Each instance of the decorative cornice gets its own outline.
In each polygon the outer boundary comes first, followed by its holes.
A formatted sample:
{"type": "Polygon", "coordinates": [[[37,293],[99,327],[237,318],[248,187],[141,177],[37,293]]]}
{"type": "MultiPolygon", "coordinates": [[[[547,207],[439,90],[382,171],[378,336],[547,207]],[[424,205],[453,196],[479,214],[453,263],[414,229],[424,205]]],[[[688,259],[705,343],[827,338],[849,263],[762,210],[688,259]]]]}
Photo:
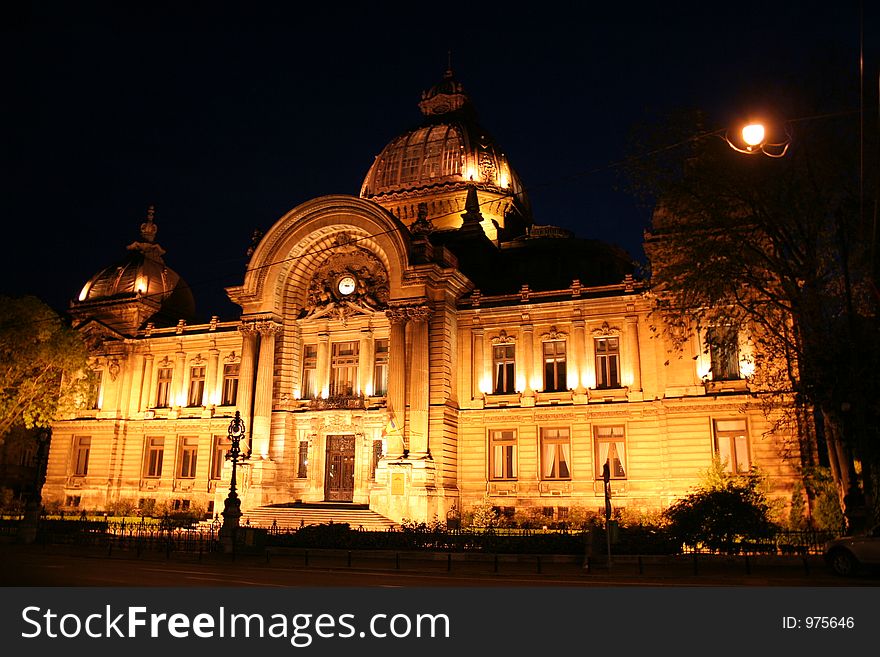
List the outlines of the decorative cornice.
{"type": "Polygon", "coordinates": [[[554,325],[550,327],[548,332],[541,335],[542,339],[546,341],[551,340],[549,341],[564,340],[567,338],[568,334],[565,332],[558,331],[556,326],[554,325]]]}
{"type": "Polygon", "coordinates": [[[492,344],[509,344],[514,343],[516,339],[515,336],[509,336],[506,331],[502,329],[499,334],[495,336],[490,339],[492,344]]]}
{"type": "Polygon", "coordinates": [[[593,335],[601,337],[606,336],[618,336],[621,332],[621,328],[614,326],[609,326],[608,321],[603,322],[602,326],[598,328],[591,331],[593,335]]]}

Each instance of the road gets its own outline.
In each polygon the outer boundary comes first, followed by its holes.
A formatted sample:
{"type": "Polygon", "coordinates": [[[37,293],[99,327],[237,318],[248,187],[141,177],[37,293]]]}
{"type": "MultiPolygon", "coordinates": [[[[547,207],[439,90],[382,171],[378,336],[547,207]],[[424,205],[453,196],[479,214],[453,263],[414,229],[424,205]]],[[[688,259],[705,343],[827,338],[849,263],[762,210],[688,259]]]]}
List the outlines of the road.
{"type": "Polygon", "coordinates": [[[339,586],[378,587],[621,586],[810,586],[879,586],[880,578],[876,575],[845,579],[830,574],[819,561],[788,560],[698,559],[696,563],[688,557],[662,563],[648,560],[640,562],[631,558],[613,564],[610,570],[602,564],[586,570],[580,562],[555,560],[551,557],[502,557],[495,561],[490,555],[480,560],[453,560],[446,555],[381,555],[364,552],[312,551],[307,555],[303,553],[243,555],[206,554],[113,552],[72,546],[28,546],[0,543],[0,586],[120,586],[194,587],[205,586],[283,587],[339,586]]]}

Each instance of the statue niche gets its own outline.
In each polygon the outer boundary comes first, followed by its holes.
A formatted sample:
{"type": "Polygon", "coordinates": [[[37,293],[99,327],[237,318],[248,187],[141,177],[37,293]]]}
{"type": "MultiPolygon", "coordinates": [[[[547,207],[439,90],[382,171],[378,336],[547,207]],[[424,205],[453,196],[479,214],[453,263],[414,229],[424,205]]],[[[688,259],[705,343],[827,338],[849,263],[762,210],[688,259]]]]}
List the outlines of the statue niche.
{"type": "Polygon", "coordinates": [[[388,277],[384,267],[377,257],[365,249],[355,246],[352,239],[345,235],[340,235],[328,258],[315,271],[310,282],[304,307],[299,318],[335,317],[345,323],[349,317],[358,314],[367,314],[384,310],[387,306],[389,295],[388,277]]]}

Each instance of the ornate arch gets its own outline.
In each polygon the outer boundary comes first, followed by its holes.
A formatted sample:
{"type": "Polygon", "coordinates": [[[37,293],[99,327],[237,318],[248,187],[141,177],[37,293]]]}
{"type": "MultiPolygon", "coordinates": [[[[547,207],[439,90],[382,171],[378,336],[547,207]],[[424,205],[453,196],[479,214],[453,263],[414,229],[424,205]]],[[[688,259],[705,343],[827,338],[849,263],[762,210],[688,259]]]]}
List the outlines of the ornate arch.
{"type": "Polygon", "coordinates": [[[383,270],[390,296],[401,287],[404,272],[408,266],[409,240],[408,231],[395,217],[375,203],[354,197],[341,195],[321,197],[298,206],[285,215],[265,234],[253,254],[242,286],[227,289],[230,298],[241,306],[246,314],[259,313],[301,313],[309,304],[309,292],[314,274],[334,255],[348,247],[350,252],[361,252],[363,262],[369,261],[373,277],[383,270]]]}

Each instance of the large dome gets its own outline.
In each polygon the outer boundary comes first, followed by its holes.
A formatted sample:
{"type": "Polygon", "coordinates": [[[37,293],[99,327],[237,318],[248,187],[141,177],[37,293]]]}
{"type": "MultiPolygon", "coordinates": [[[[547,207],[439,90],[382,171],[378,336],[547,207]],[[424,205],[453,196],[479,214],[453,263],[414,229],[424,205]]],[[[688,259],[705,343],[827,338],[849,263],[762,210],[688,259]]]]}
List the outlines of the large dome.
{"type": "Polygon", "coordinates": [[[190,288],[179,276],[163,262],[164,249],[154,242],[157,229],[154,219],[154,211],[151,206],[146,220],[141,226],[141,239],[128,245],[126,253],[119,261],[98,271],[83,287],[77,299],[71,303],[71,312],[82,319],[93,317],[127,334],[131,334],[149,320],[158,326],[177,324],[180,319],[191,320],[195,313],[195,304],[190,288]]]}
{"type": "Polygon", "coordinates": [[[490,239],[510,238],[522,234],[531,221],[529,204],[519,178],[494,140],[479,124],[469,98],[448,70],[442,81],[423,94],[419,106],[424,116],[423,122],[417,127],[391,140],[376,157],[363,182],[360,197],[375,201],[390,211],[407,226],[418,218],[418,204],[425,203],[428,216],[436,229],[453,229],[461,226],[468,185],[472,182],[480,193],[483,228],[490,239]]]}

